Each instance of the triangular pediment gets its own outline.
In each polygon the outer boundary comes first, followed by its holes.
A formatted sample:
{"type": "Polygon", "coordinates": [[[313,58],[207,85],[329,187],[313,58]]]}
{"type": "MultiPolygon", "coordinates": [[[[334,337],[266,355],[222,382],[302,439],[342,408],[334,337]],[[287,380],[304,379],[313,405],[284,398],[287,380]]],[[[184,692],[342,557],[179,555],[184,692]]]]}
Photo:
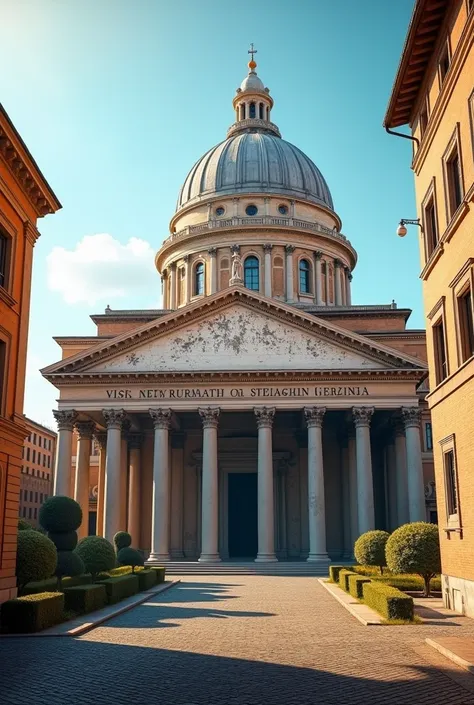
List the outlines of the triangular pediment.
{"type": "Polygon", "coordinates": [[[324,370],[359,371],[402,369],[424,369],[423,365],[412,358],[289,306],[260,296],[238,287],[234,287],[198,303],[179,310],[94,347],[43,370],[46,377],[68,374],[118,375],[133,374],[263,371],[315,371],[324,370]]]}

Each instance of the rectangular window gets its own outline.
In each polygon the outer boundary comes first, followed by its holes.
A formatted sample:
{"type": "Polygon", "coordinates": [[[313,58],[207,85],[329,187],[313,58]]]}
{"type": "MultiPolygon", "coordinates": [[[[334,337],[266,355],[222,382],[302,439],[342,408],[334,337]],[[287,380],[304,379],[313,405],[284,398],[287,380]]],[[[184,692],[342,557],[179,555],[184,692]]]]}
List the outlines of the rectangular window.
{"type": "Polygon", "coordinates": [[[36,490],[35,495],[35,500],[34,500],[36,504],[38,501],[38,493],[36,490]]]}
{"type": "Polygon", "coordinates": [[[474,328],[473,301],[471,287],[468,286],[457,299],[459,323],[461,362],[464,362],[474,355],[474,328]]]}
{"type": "Polygon", "coordinates": [[[37,507],[35,507],[34,510],[34,518],[36,521],[37,517],[37,507]]]}
{"type": "Polygon", "coordinates": [[[49,470],[51,467],[51,456],[48,456],[47,462],[47,466],[49,470]]]}
{"type": "Polygon", "coordinates": [[[444,455],[445,486],[446,488],[446,498],[448,514],[450,516],[458,514],[458,497],[455,462],[454,453],[454,449],[449,449],[444,455]]]}
{"type": "Polygon", "coordinates": [[[33,444],[36,445],[37,441],[37,437],[36,433],[33,433],[33,444]]]}
{"type": "Polygon", "coordinates": [[[41,465],[42,457],[40,456],[42,456],[41,452],[38,451],[38,456],[37,461],[39,465],[41,465]]]}
{"type": "Polygon", "coordinates": [[[28,462],[30,459],[30,448],[27,448],[26,459],[28,462]]]}
{"type": "Polygon", "coordinates": [[[426,254],[428,260],[429,258],[436,247],[438,243],[438,231],[437,218],[434,198],[432,195],[428,202],[424,207],[424,220],[426,244],[426,254]]]}
{"type": "Polygon", "coordinates": [[[26,489],[23,491],[23,495],[24,501],[27,501],[28,496],[28,492],[26,489]]]}
{"type": "Polygon", "coordinates": [[[442,317],[438,322],[432,326],[435,360],[436,384],[440,384],[448,375],[448,371],[446,351],[444,322],[442,317]]]}
{"type": "Polygon", "coordinates": [[[461,204],[463,199],[463,191],[461,177],[459,155],[456,148],[446,165],[448,192],[448,204],[451,218],[461,204]]]}
{"type": "Polygon", "coordinates": [[[26,516],[26,507],[23,507],[22,514],[23,518],[27,517],[26,516]]]}
{"type": "Polygon", "coordinates": [[[32,507],[29,507],[28,510],[28,518],[31,519],[32,517],[32,507]]]}
{"type": "Polygon", "coordinates": [[[9,261],[10,239],[1,229],[0,231],[0,287],[6,288],[8,284],[8,269],[9,261]]]}
{"type": "Polygon", "coordinates": [[[428,451],[432,451],[433,449],[432,427],[432,426],[431,422],[427,422],[425,425],[425,450],[428,451]]]}
{"type": "Polygon", "coordinates": [[[36,452],[33,448],[32,455],[32,462],[35,463],[36,461],[36,452]]]}
{"type": "Polygon", "coordinates": [[[450,67],[450,60],[449,47],[447,43],[440,58],[439,65],[439,75],[440,89],[443,84],[446,76],[450,67]]]}
{"type": "Polygon", "coordinates": [[[33,491],[30,490],[30,502],[34,501],[33,500],[33,491]]]}

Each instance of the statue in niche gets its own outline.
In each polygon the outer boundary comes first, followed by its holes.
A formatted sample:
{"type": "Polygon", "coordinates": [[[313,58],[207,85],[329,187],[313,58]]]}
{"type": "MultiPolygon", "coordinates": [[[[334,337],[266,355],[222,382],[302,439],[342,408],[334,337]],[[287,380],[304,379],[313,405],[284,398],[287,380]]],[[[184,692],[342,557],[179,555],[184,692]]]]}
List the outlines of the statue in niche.
{"type": "Polygon", "coordinates": [[[234,252],[232,256],[232,274],[230,284],[243,283],[243,272],[242,261],[239,252],[234,252]]]}

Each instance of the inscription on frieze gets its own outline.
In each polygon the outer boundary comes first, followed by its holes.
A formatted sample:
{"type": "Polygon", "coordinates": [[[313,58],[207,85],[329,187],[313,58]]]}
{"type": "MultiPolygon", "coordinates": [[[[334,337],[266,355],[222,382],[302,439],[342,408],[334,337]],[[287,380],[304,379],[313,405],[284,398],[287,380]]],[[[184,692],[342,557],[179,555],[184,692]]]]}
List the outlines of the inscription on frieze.
{"type": "Polygon", "coordinates": [[[292,398],[333,397],[358,397],[369,396],[369,389],[365,386],[341,386],[311,385],[309,386],[295,386],[236,387],[230,388],[222,387],[208,387],[204,388],[194,387],[156,387],[143,389],[139,388],[118,388],[105,390],[107,398],[116,400],[131,399],[145,400],[166,399],[172,400],[213,399],[227,399],[246,398],[250,399],[269,398],[292,398]]]}

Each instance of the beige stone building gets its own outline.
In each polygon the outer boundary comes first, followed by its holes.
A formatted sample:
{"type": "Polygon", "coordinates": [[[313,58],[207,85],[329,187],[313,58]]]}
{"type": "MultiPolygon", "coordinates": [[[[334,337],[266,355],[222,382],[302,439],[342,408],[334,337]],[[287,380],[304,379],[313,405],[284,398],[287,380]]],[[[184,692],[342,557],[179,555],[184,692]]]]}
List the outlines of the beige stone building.
{"type": "Polygon", "coordinates": [[[150,560],[187,559],[209,561],[256,558],[260,563],[292,558],[316,563],[351,555],[354,538],[373,527],[394,527],[409,520],[435,519],[430,417],[425,403],[427,370],[424,331],[405,328],[410,311],[390,305],[356,306],[351,301],[351,282],[358,255],[344,234],[325,179],[311,160],[296,147],[282,139],[272,119],[273,99],[256,73],[254,60],[234,99],[235,119],[225,140],[205,154],[186,176],[167,238],[156,255],[156,266],[163,280],[163,310],[111,310],[92,316],[98,336],[57,338],[64,358],[42,372],[60,390],[57,417],[59,432],[55,493],[74,495],[86,510],[91,487],[90,457],[94,436],[99,449],[97,465],[97,531],[110,539],[117,530],[128,528],[137,546],[150,553],[150,560]],[[78,437],[72,465],[74,428],[78,437]]]}
{"type": "Polygon", "coordinates": [[[402,124],[410,127],[413,146],[412,168],[415,180],[421,262],[421,274],[428,330],[427,336],[431,391],[428,399],[433,421],[433,441],[438,502],[444,597],[446,604],[457,611],[474,616],[474,299],[474,4],[469,0],[438,1],[433,0],[417,0],[385,119],[386,128],[400,132],[402,124]]]}
{"type": "Polygon", "coordinates": [[[35,526],[39,526],[38,518],[39,510],[43,502],[52,494],[57,434],[52,430],[26,417],[23,423],[30,432],[24,443],[21,473],[20,499],[19,516],[35,526]]]}

